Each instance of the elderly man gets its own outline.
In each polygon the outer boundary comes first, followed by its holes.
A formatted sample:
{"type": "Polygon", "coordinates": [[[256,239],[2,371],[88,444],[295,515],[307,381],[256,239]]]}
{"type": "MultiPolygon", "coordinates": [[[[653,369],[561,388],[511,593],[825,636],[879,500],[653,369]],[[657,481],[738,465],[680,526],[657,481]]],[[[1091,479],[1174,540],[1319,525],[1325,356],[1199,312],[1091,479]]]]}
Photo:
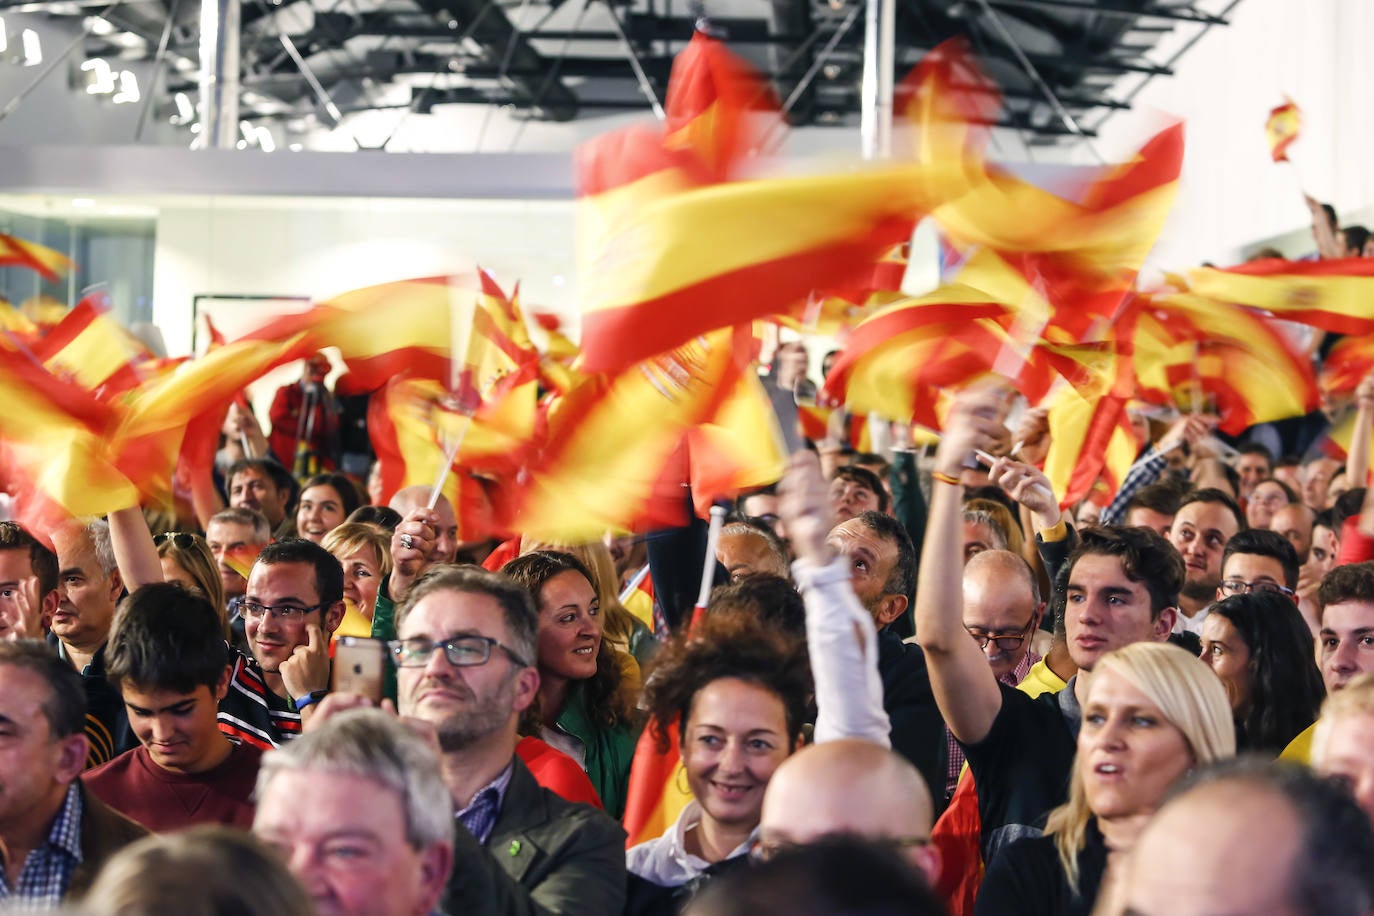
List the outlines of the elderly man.
{"type": "Polygon", "coordinates": [[[52,618],[49,644],[55,644],[59,655],[82,675],[87,698],[87,736],[90,742],[90,766],[99,765],[139,745],[129,726],[122,699],[107,680],[103,651],[124,585],[115,560],[108,524],[102,519],[83,525],[73,521],[56,528],[52,536],[58,559],[59,602],[52,618]]]}
{"type": "Polygon", "coordinates": [[[1167,802],[1144,828],[1127,863],[1116,897],[1099,910],[1117,916],[1208,916],[1219,913],[1294,916],[1365,916],[1374,910],[1374,832],[1364,814],[1344,790],[1302,768],[1244,758],[1207,770],[1194,785],[1167,802]]]}
{"type": "Polygon", "coordinates": [[[804,747],[786,760],[773,774],[765,793],[759,830],[759,846],[765,855],[781,847],[811,843],[829,835],[848,834],[899,845],[912,866],[933,885],[939,875],[940,861],[938,850],[929,842],[933,818],[931,795],[917,770],[901,756],[878,745],[861,740],[843,739],[804,747]]]}
{"type": "Polygon", "coordinates": [[[754,573],[766,573],[787,579],[789,574],[784,546],[772,530],[761,523],[746,521],[730,522],[722,529],[715,557],[726,570],[732,582],[754,573]]]}
{"type": "Polygon", "coordinates": [[[101,866],[121,848],[147,835],[145,829],[112,810],[84,790],[78,778],[88,759],[88,741],[84,733],[86,706],[80,675],[37,640],[0,641],[0,722],[4,722],[3,763],[0,767],[0,848],[4,849],[3,873],[0,877],[0,909],[55,909],[65,898],[77,899],[88,888],[101,866]]]}
{"type": "Polygon", "coordinates": [[[257,555],[272,539],[271,527],[264,516],[255,510],[240,507],[224,509],[212,516],[206,525],[206,542],[216,562],[226,598],[226,606],[235,645],[246,648],[245,622],[242,615],[241,607],[248,580],[238,569],[249,566],[257,555]]]}
{"type": "Polygon", "coordinates": [[[312,897],[318,916],[425,916],[433,911],[453,865],[454,824],[448,806],[448,795],[433,748],[415,733],[380,710],[357,709],[340,713],[292,744],[265,756],[258,778],[258,811],[252,828],[258,837],[282,852],[288,866],[312,897]]]}
{"type": "Polygon", "coordinates": [[[399,672],[400,715],[423,721],[436,734],[452,808],[466,829],[457,833],[459,865],[452,872],[445,896],[446,909],[456,913],[527,914],[618,913],[625,902],[626,884],[623,830],[605,814],[589,806],[568,802],[538,785],[515,751],[520,717],[538,695],[537,614],[527,593],[503,576],[465,567],[438,567],[414,585],[398,615],[398,639],[391,645],[399,672]]]}

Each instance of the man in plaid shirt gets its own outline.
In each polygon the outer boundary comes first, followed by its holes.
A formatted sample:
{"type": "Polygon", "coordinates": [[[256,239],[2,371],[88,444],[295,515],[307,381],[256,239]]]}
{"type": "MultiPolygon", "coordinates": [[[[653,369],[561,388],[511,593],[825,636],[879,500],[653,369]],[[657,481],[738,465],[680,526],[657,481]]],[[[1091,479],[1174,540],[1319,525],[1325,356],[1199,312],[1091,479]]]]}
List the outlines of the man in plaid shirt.
{"type": "Polygon", "coordinates": [[[86,708],[82,677],[43,643],[32,639],[0,643],[0,850],[3,854],[3,872],[0,876],[0,908],[52,909],[85,891],[104,862],[120,848],[148,834],[141,826],[118,814],[84,791],[77,778],[85,767],[89,742],[84,732],[86,708]]]}

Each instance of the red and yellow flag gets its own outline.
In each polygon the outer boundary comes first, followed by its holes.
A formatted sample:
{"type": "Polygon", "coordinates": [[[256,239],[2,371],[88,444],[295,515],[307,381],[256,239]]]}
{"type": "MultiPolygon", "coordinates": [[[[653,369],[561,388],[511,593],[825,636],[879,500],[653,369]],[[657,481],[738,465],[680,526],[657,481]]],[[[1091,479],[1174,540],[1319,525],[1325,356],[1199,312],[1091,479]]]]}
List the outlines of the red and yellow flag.
{"type": "Polygon", "coordinates": [[[1288,161],[1287,151],[1290,145],[1298,139],[1302,127],[1301,109],[1290,99],[1285,98],[1284,103],[1272,109],[1269,114],[1265,128],[1266,138],[1273,162],[1288,161]]]}
{"type": "Polygon", "coordinates": [[[34,270],[50,282],[56,282],[72,268],[72,262],[59,252],[41,245],[23,240],[0,232],[0,266],[17,266],[34,270]]]}
{"type": "Polygon", "coordinates": [[[1190,291],[1209,299],[1261,309],[1281,318],[1340,334],[1359,335],[1374,333],[1374,259],[1348,258],[1307,262],[1263,259],[1224,269],[1205,267],[1188,271],[1190,291]]]}

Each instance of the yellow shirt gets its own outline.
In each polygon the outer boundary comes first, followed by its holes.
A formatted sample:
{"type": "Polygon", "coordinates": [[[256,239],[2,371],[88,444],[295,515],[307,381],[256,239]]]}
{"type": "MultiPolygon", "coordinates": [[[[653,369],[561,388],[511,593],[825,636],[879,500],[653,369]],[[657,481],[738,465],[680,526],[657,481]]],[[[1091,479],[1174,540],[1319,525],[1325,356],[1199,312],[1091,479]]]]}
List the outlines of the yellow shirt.
{"type": "Polygon", "coordinates": [[[1067,686],[1066,682],[1059,678],[1046,664],[1043,659],[1032,666],[1017,688],[1033,698],[1046,693],[1056,693],[1067,686]]]}
{"type": "Polygon", "coordinates": [[[1314,723],[1292,740],[1279,757],[1279,760],[1311,766],[1312,746],[1316,723],[1314,723]]]}

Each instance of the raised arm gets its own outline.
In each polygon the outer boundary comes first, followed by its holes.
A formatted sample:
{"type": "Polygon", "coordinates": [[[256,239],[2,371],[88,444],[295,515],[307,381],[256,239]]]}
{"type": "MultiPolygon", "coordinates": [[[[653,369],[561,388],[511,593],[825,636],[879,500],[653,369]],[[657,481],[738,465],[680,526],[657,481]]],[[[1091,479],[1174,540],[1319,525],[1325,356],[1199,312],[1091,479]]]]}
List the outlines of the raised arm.
{"type": "Polygon", "coordinates": [[[966,630],[963,622],[962,489],[957,482],[961,470],[977,449],[986,449],[997,440],[997,393],[986,390],[972,390],[959,395],[949,414],[936,456],[930,508],[915,605],[916,639],[925,652],[935,698],[950,730],[964,744],[977,744],[988,734],[1003,702],[996,679],[982,651],[966,630]]]}
{"type": "Polygon", "coordinates": [[[1346,463],[1346,478],[1352,488],[1366,487],[1371,445],[1371,435],[1374,435],[1374,371],[1364,377],[1356,388],[1356,413],[1352,431],[1351,444],[1346,463]]]}
{"type": "Polygon", "coordinates": [[[808,645],[818,712],[814,737],[817,742],[846,738],[859,738],[890,747],[891,724],[883,706],[883,687],[877,668],[877,630],[871,614],[862,607],[850,584],[851,567],[826,540],[833,523],[826,487],[817,458],[807,452],[795,453],[780,489],[779,513],[785,523],[797,558],[792,572],[804,599],[808,645]]]}
{"type": "Polygon", "coordinates": [[[137,505],[109,513],[108,518],[111,542],[117,566],[126,588],[131,592],[144,585],[163,582],[164,578],[161,563],[151,534],[141,510],[137,505]]]}

